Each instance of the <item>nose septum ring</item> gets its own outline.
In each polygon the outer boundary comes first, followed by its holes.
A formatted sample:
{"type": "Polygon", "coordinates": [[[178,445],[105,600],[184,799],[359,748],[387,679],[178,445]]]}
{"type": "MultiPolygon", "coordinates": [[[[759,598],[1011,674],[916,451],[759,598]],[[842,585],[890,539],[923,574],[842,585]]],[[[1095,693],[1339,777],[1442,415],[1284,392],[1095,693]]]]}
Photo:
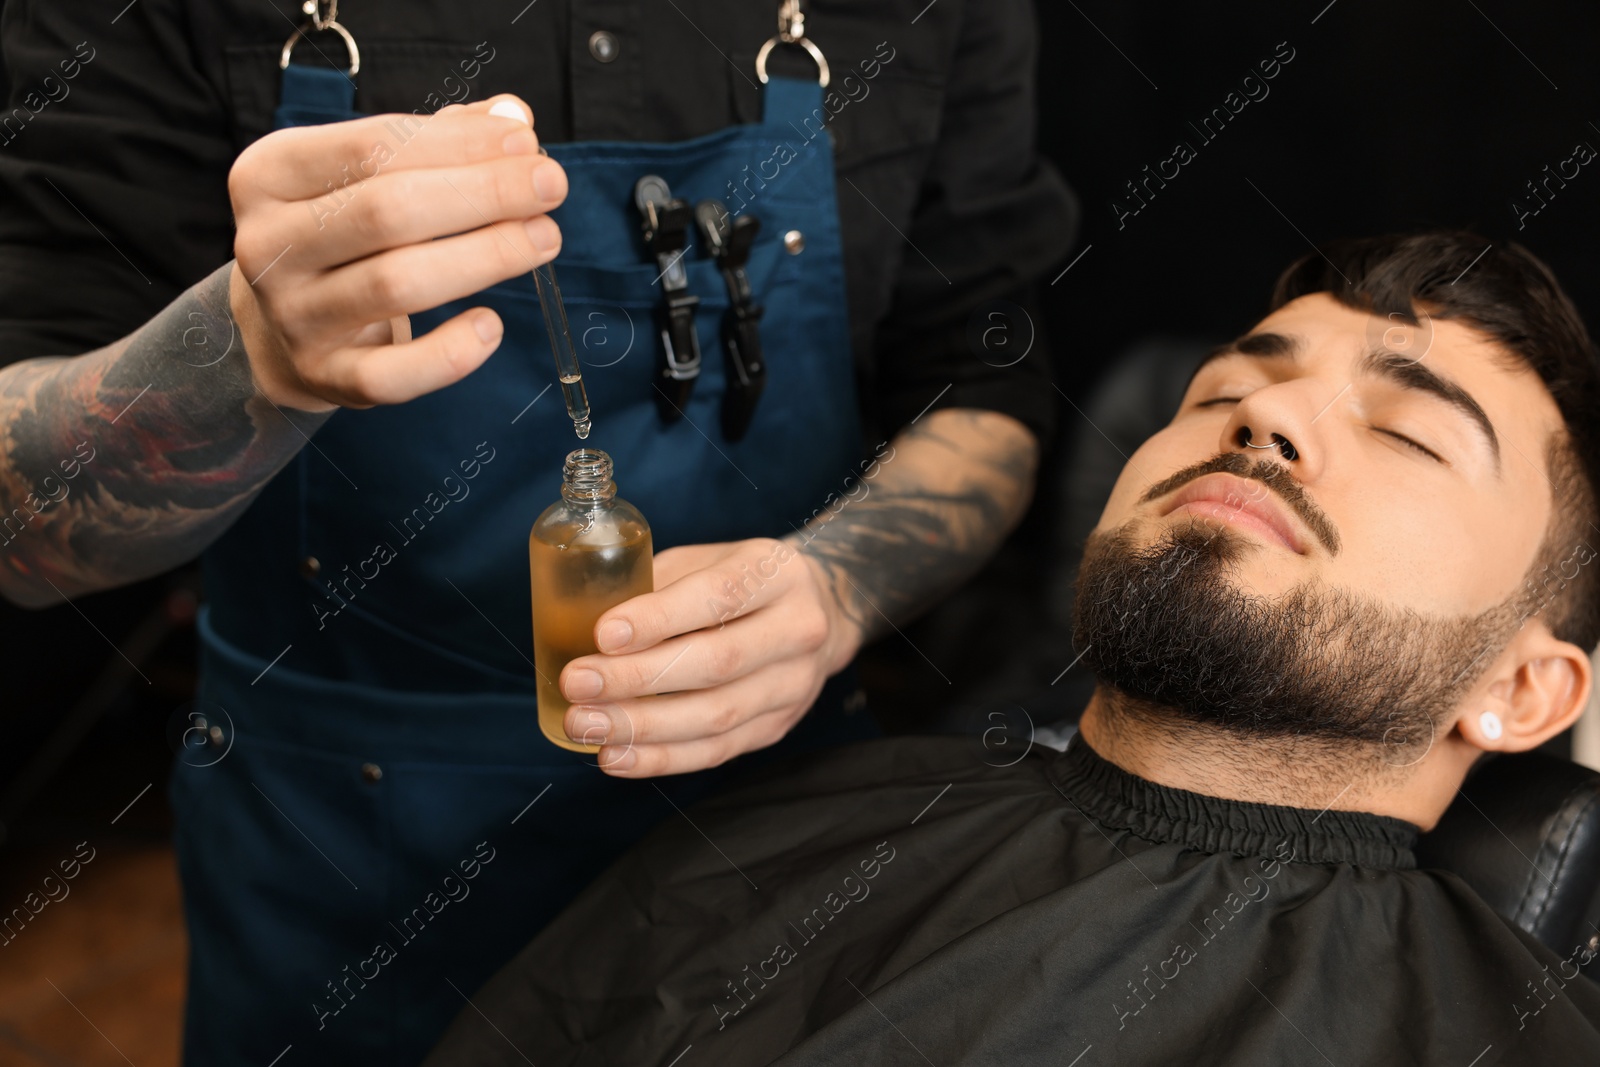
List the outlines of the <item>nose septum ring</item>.
{"type": "Polygon", "coordinates": [[[1292,444],[1280,434],[1273,433],[1271,442],[1264,444],[1254,444],[1253,439],[1253,433],[1246,427],[1241,429],[1240,436],[1242,444],[1249,448],[1256,449],[1280,449],[1284,460],[1291,461],[1297,458],[1297,453],[1292,444]]]}

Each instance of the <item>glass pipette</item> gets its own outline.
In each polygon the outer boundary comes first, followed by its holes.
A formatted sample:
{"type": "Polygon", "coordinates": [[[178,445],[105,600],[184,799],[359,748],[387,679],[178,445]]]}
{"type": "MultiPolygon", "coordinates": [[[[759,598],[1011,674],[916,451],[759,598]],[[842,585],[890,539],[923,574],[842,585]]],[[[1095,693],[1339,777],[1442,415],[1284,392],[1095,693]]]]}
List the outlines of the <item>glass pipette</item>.
{"type": "MultiPolygon", "coordinates": [[[[590,409],[560,290],[552,263],[547,262],[532,271],[543,318],[546,324],[566,408],[579,439],[586,439],[591,431],[590,409]]],[[[544,146],[540,144],[538,154],[550,157],[544,146]]]]}
{"type": "Polygon", "coordinates": [[[572,340],[563,302],[552,263],[547,263],[535,268],[533,275],[543,317],[546,323],[566,407],[578,438],[587,439],[591,429],[590,410],[577,355],[572,340]]]}

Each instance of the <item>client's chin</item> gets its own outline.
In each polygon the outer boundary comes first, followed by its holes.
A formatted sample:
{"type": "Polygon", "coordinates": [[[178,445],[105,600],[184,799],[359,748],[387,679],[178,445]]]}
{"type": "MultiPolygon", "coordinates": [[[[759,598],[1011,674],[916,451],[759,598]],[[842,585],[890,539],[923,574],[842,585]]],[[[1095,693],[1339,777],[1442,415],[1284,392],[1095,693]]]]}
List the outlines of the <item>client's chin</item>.
{"type": "Polygon", "coordinates": [[[1074,643],[1103,686],[1109,710],[1222,731],[1239,739],[1293,744],[1310,749],[1368,750],[1390,766],[1407,766],[1426,753],[1436,728],[1512,634],[1519,620],[1511,600],[1475,616],[1441,619],[1305,580],[1276,597],[1246,592],[1238,582],[1237,565],[1262,547],[1225,524],[1186,522],[1166,527],[1150,542],[1141,544],[1133,521],[1111,531],[1094,533],[1086,544],[1074,608],[1074,643]]]}

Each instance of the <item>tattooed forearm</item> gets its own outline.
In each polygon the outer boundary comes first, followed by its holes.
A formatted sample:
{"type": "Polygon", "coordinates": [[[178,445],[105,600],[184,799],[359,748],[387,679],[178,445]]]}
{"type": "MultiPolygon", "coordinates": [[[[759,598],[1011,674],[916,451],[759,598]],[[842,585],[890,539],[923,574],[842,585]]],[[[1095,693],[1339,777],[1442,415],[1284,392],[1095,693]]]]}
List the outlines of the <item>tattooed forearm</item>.
{"type": "Polygon", "coordinates": [[[186,292],[142,328],[112,345],[78,357],[32,359],[0,369],[0,594],[23,605],[44,606],[78,593],[108,588],[154,574],[194,558],[232,522],[259,490],[300,448],[327,415],[277,408],[258,393],[228,306],[231,263],[186,292]]]}
{"type": "Polygon", "coordinates": [[[1037,440],[1019,423],[999,413],[948,408],[927,415],[879,450],[878,456],[840,502],[792,538],[804,552],[820,562],[833,583],[833,593],[847,617],[860,628],[868,642],[924,611],[980,569],[1022,517],[1031,499],[1038,457],[1037,440]]]}

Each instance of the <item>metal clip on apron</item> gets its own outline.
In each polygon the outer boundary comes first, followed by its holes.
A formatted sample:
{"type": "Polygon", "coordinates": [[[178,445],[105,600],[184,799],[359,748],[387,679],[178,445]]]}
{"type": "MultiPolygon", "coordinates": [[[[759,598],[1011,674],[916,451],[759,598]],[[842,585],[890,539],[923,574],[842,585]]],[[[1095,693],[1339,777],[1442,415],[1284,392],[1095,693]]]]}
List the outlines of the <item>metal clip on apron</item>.
{"type": "Polygon", "coordinates": [[[730,307],[723,321],[723,338],[726,366],[726,389],[722,409],[722,432],[729,441],[740,440],[748,429],[767,378],[760,343],[759,324],[765,309],[755,302],[745,267],[761,224],[752,214],[731,219],[725,204],[713,198],[698,203],[695,213],[707,246],[713,253],[728,290],[730,307]]]}
{"type": "Polygon", "coordinates": [[[689,291],[689,280],[684,261],[694,216],[687,202],[673,197],[668,183],[658,175],[647,175],[634,184],[634,199],[643,221],[643,238],[658,267],[664,302],[658,313],[658,327],[662,348],[660,379],[656,384],[663,419],[670,422],[682,416],[700,372],[701,356],[693,313],[701,300],[689,291]]]}
{"type": "MultiPolygon", "coordinates": [[[[412,318],[418,335],[470,306],[491,305],[507,324],[501,350],[463,382],[407,404],[338,413],[207,554],[200,700],[234,735],[226,757],[210,766],[176,765],[171,792],[192,945],[186,1062],[213,1067],[266,1064],[292,1043],[286,1066],[416,1063],[474,990],[622,850],[657,821],[712,789],[723,769],[651,782],[616,780],[544,741],[536,725],[525,541],[530,522],[558,491],[560,462],[573,443],[571,424],[549,390],[556,375],[528,276],[412,318]]],[[[658,547],[788,534],[836,491],[861,457],[833,171],[819,84],[774,77],[764,85],[762,121],[676,144],[576,143],[547,146],[571,175],[569,200],[554,214],[566,237],[560,268],[569,316],[584,335],[585,377],[596,414],[594,443],[615,455],[626,495],[650,517],[658,547]],[[656,413],[656,267],[640,261],[632,188],[639,175],[659,174],[686,198],[720,195],[745,168],[772,159],[783,145],[792,156],[755,194],[768,239],[754,241],[743,270],[766,310],[769,393],[741,440],[713,443],[726,378],[719,362],[706,364],[679,420],[665,424],[656,413]],[[790,254],[779,235],[804,231],[804,254],[790,254]]],[[[288,125],[355,117],[354,40],[350,72],[285,65],[278,122],[288,125]]],[[[811,712],[780,746],[732,762],[735,771],[763,759],[876,733],[868,715],[840,710],[855,683],[849,671],[831,680],[811,712]]],[[[713,346],[729,299],[715,260],[699,254],[684,259],[688,290],[702,301],[696,344],[713,346]]],[[[398,118],[384,128],[426,137],[398,118]]],[[[340,34],[330,4],[319,25],[340,34]]]]}

